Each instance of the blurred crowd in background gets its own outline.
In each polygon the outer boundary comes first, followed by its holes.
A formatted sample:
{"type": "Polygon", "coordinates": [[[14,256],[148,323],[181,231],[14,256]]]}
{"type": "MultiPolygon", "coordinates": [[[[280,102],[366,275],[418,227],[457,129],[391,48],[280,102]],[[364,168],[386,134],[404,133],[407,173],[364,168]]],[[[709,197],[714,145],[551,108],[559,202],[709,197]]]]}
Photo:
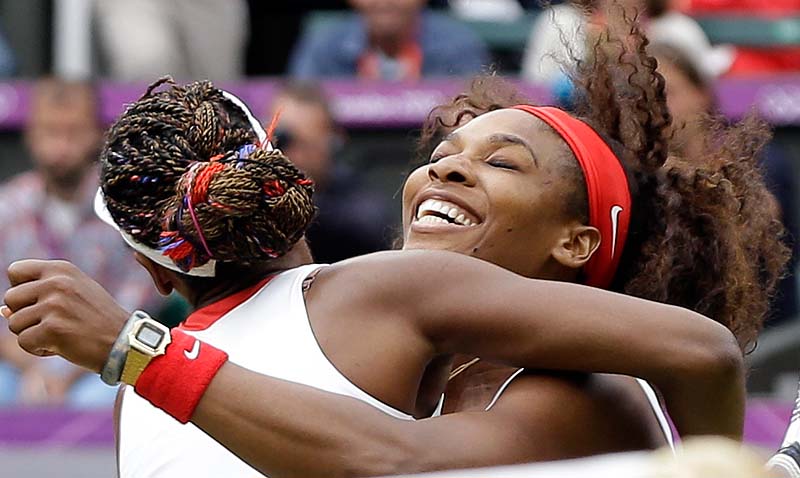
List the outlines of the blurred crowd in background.
{"type": "MultiPolygon", "coordinates": [[[[601,1],[552,1],[546,6],[535,0],[377,0],[265,2],[231,0],[0,0],[0,79],[30,81],[30,100],[22,131],[3,131],[0,141],[0,265],[3,269],[17,257],[67,258],[104,284],[125,307],[148,309],[172,326],[188,313],[180,299],[158,297],[148,277],[113,231],[93,216],[92,203],[97,185],[96,159],[104,126],[95,79],[146,84],[168,73],[179,81],[205,79],[221,82],[242,82],[257,76],[281,77],[270,103],[250,105],[266,124],[279,108],[282,112],[275,134],[278,146],[316,181],[319,216],[307,234],[317,262],[329,262],[392,247],[399,231],[399,199],[395,196],[413,156],[413,133],[369,128],[348,131],[342,126],[321,82],[333,79],[411,83],[429,78],[452,77],[460,81],[489,70],[541,85],[564,106],[571,102],[571,84],[562,67],[591,56],[592,24],[603,21],[593,13],[601,1]]],[[[675,131],[689,159],[701,138],[692,132],[702,115],[717,113],[715,83],[722,78],[759,78],[800,73],[800,0],[621,0],[639,8],[666,86],[670,108],[679,126],[675,131]]],[[[36,359],[23,353],[8,332],[0,327],[0,406],[38,405],[111,406],[115,392],[96,378],[57,359],[36,359]]],[[[782,135],[793,148],[772,143],[763,156],[764,169],[792,239],[797,233],[795,154],[800,137],[791,127],[782,135]]],[[[794,261],[773,307],[771,324],[792,323],[798,309],[794,261]]]]}

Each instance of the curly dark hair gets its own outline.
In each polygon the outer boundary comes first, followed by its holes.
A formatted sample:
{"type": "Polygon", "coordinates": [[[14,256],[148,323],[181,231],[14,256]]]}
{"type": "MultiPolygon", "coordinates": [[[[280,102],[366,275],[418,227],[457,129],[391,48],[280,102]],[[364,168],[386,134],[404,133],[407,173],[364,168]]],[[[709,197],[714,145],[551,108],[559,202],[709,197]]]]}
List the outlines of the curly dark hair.
{"type": "MultiPolygon", "coordinates": [[[[751,116],[731,126],[719,118],[708,117],[703,123],[704,143],[702,154],[691,158],[678,157],[671,135],[671,117],[666,104],[664,78],[656,71],[657,61],[646,52],[648,41],[634,16],[615,5],[594,44],[590,61],[577,61],[571,75],[577,92],[576,116],[591,125],[614,150],[628,173],[634,207],[628,241],[611,289],[634,296],[689,308],[723,323],[734,333],[743,351],[753,344],[768,311],[771,296],[790,254],[782,240],[784,233],[774,199],[766,187],[758,162],[759,153],[771,136],[767,125],[751,116]]],[[[469,92],[431,110],[422,131],[418,150],[423,154],[432,150],[442,136],[470,118],[523,102],[510,84],[497,77],[483,76],[473,81],[469,92]]],[[[571,161],[576,172],[575,193],[580,199],[572,213],[585,220],[588,216],[585,183],[574,156],[571,161]]]]}
{"type": "Polygon", "coordinates": [[[285,253],[300,239],[316,212],[312,203],[313,184],[279,150],[267,151],[262,148],[245,113],[209,82],[196,82],[181,87],[168,78],[162,78],[151,85],[143,96],[129,107],[109,130],[101,156],[101,184],[110,214],[121,228],[142,244],[161,250],[185,272],[212,259],[233,264],[250,264],[275,258],[285,253]],[[163,84],[169,87],[158,91],[163,84]]]}

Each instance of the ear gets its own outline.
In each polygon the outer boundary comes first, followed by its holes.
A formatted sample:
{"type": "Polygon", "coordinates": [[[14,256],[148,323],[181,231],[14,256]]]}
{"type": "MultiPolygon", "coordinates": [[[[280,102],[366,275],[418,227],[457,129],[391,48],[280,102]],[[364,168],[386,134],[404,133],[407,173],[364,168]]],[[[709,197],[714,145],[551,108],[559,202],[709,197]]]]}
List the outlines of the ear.
{"type": "Polygon", "coordinates": [[[135,252],[135,257],[138,263],[146,269],[160,294],[164,296],[169,296],[174,289],[173,275],[169,270],[157,264],[139,252],[135,252]]]}
{"type": "Polygon", "coordinates": [[[599,247],[601,239],[599,231],[596,227],[581,225],[574,225],[569,228],[558,242],[552,252],[552,255],[556,261],[565,267],[576,270],[584,266],[599,247]]]}

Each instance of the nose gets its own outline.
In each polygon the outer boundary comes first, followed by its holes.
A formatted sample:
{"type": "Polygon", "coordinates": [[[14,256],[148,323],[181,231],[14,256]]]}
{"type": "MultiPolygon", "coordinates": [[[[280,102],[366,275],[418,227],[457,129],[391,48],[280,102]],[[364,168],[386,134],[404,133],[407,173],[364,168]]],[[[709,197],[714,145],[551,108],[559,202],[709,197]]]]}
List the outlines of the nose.
{"type": "Polygon", "coordinates": [[[459,155],[448,156],[428,166],[428,175],[431,181],[460,183],[466,186],[474,186],[476,181],[474,173],[467,160],[459,155]]]}

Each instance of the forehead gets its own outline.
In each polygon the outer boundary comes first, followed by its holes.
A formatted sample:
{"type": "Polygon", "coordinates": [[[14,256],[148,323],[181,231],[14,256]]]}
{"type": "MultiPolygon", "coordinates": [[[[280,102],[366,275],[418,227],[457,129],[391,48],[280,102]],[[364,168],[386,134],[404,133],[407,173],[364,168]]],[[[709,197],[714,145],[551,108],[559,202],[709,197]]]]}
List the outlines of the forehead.
{"type": "Polygon", "coordinates": [[[95,121],[97,116],[96,105],[95,99],[90,93],[79,90],[60,92],[47,91],[34,95],[31,100],[31,107],[29,113],[29,120],[35,121],[50,117],[57,117],[63,119],[95,121]]]}
{"type": "Polygon", "coordinates": [[[537,155],[540,160],[564,151],[567,147],[566,143],[546,124],[531,114],[518,110],[504,109],[486,113],[475,118],[458,128],[454,132],[464,147],[488,142],[493,135],[504,134],[516,136],[527,142],[537,155]]]}

